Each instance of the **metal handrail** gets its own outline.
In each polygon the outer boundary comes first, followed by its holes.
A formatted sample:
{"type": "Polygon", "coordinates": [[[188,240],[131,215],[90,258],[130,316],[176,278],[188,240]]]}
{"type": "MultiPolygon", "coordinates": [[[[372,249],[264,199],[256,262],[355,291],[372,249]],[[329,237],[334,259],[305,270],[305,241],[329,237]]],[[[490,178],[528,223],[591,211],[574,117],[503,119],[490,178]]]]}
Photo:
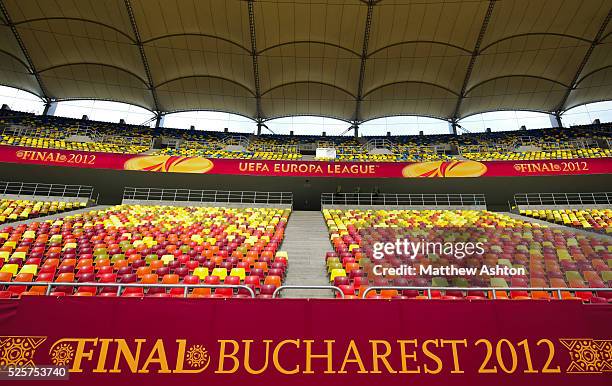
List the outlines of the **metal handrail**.
{"type": "Polygon", "coordinates": [[[255,143],[251,142],[248,148],[248,151],[257,152],[265,152],[282,153],[297,154],[301,154],[298,145],[282,145],[274,144],[274,145],[262,143],[255,143]]]}
{"type": "Polygon", "coordinates": [[[240,191],[206,190],[179,189],[149,188],[127,187],[124,189],[123,200],[130,200],[159,201],[182,202],[204,202],[225,203],[281,205],[293,205],[293,192],[274,192],[240,191]]]}
{"type": "Polygon", "coordinates": [[[430,287],[408,286],[373,286],[366,288],[362,295],[364,300],[369,292],[388,289],[393,290],[409,290],[426,291],[428,299],[432,299],[432,291],[460,291],[464,292],[469,291],[483,291],[492,292],[493,299],[497,299],[496,291],[522,291],[533,292],[535,291],[556,292],[560,299],[563,292],[608,292],[612,291],[612,288],[572,288],[550,287],[430,287]]]}
{"type": "Polygon", "coordinates": [[[458,147],[459,154],[478,152],[476,153],[484,153],[505,152],[509,152],[513,151],[514,147],[505,145],[462,145],[458,147]]]}
{"type": "Polygon", "coordinates": [[[296,289],[317,290],[330,290],[338,292],[341,296],[342,299],[344,299],[345,295],[339,287],[335,286],[313,285],[281,285],[283,286],[277,287],[273,293],[272,298],[277,298],[281,291],[288,289],[296,289]]]}
{"type": "Polygon", "coordinates": [[[555,142],[547,141],[537,142],[533,144],[545,150],[567,150],[586,149],[594,147],[593,144],[588,141],[584,140],[579,140],[573,139],[575,140],[569,140],[562,142],[555,142]]]}
{"type": "Polygon", "coordinates": [[[246,136],[240,135],[230,135],[225,137],[220,141],[224,146],[233,145],[243,146],[244,148],[248,148],[250,141],[246,136]]]}
{"type": "Polygon", "coordinates": [[[364,150],[369,151],[380,148],[392,150],[396,145],[394,142],[389,140],[390,139],[382,138],[377,138],[367,141],[367,142],[364,147],[364,150]]]}
{"type": "Polygon", "coordinates": [[[333,145],[332,147],[335,149],[337,154],[353,154],[364,153],[369,152],[367,148],[363,146],[351,145],[333,145]]]}
{"type": "Polygon", "coordinates": [[[127,288],[179,288],[184,288],[183,297],[187,297],[189,289],[202,288],[209,288],[213,289],[220,288],[245,289],[248,291],[252,298],[255,298],[255,292],[249,286],[243,285],[237,285],[221,284],[217,285],[213,284],[187,284],[183,283],[173,284],[163,284],[123,283],[101,283],[97,282],[89,283],[59,282],[0,282],[0,286],[43,286],[47,287],[45,294],[49,296],[53,287],[117,287],[117,296],[121,295],[121,290],[127,288]]]}
{"type": "Polygon", "coordinates": [[[479,205],[486,206],[486,199],[484,194],[391,194],[387,193],[383,194],[367,193],[322,193],[321,198],[321,205],[374,205],[397,206],[472,206],[479,205]]]}
{"type": "Polygon", "coordinates": [[[516,206],[521,205],[554,205],[558,206],[585,205],[612,205],[612,192],[594,192],[592,193],[519,193],[514,195],[512,203],[516,206]]]}
{"type": "Polygon", "coordinates": [[[151,136],[143,137],[126,136],[118,135],[100,135],[92,138],[98,142],[102,142],[118,145],[139,146],[150,148],[154,147],[153,146],[153,139],[151,136]]]}
{"type": "Polygon", "coordinates": [[[94,195],[94,190],[93,186],[77,185],[51,184],[19,182],[0,181],[0,194],[26,195],[52,197],[63,197],[86,198],[93,199],[94,195]]]}
{"type": "Polygon", "coordinates": [[[70,127],[64,128],[60,131],[46,127],[39,127],[19,125],[14,125],[9,127],[5,127],[2,131],[2,135],[9,135],[19,137],[42,138],[47,138],[66,139],[74,135],[80,135],[94,137],[98,135],[98,131],[88,128],[70,127]]]}
{"type": "Polygon", "coordinates": [[[396,145],[396,148],[393,150],[398,154],[410,154],[414,155],[425,154],[430,154],[445,155],[448,151],[445,146],[437,145],[425,145],[403,144],[401,143],[396,145]]]}

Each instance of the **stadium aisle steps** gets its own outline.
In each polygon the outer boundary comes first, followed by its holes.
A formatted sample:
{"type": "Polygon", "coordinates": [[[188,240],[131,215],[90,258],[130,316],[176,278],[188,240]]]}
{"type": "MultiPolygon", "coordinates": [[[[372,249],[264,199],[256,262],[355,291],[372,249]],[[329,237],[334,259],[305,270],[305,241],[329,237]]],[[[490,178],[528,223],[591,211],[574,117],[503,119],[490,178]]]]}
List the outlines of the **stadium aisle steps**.
{"type": "MultiPolygon", "coordinates": [[[[327,229],[320,211],[295,211],[291,215],[286,228],[285,237],[281,249],[287,251],[290,262],[285,284],[290,285],[330,285],[325,273],[325,263],[321,256],[325,256],[325,252],[331,250],[327,229]]],[[[290,290],[283,292],[283,297],[334,297],[330,291],[313,291],[290,290]]]]}

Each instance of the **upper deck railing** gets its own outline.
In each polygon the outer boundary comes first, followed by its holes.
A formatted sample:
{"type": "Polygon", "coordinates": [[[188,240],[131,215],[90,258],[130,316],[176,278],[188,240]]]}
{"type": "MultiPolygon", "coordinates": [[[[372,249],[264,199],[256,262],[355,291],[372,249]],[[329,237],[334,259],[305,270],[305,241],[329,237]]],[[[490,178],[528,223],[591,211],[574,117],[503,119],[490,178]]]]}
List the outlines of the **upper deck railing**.
{"type": "Polygon", "coordinates": [[[523,206],[556,206],[565,207],[595,205],[612,206],[612,192],[596,192],[592,193],[523,193],[515,194],[512,201],[512,207],[523,206]]]}
{"type": "Polygon", "coordinates": [[[77,185],[52,184],[38,183],[16,182],[0,181],[0,194],[9,195],[40,196],[38,197],[68,197],[94,199],[97,201],[97,197],[94,197],[94,190],[93,186],[77,185]]]}
{"type": "Polygon", "coordinates": [[[245,148],[245,149],[249,147],[250,141],[248,137],[241,135],[230,135],[225,137],[219,142],[221,142],[223,146],[228,146],[232,145],[237,146],[241,146],[245,148]]]}
{"type": "Polygon", "coordinates": [[[274,192],[240,191],[208,190],[177,189],[125,187],[123,196],[123,200],[177,202],[183,202],[243,204],[279,205],[288,206],[292,206],[293,202],[293,193],[289,192],[274,192]]]}
{"type": "Polygon", "coordinates": [[[297,144],[293,145],[266,144],[262,143],[255,143],[251,142],[248,148],[249,151],[256,152],[270,152],[274,153],[295,154],[300,154],[299,147],[297,144]]]}
{"type": "Polygon", "coordinates": [[[321,196],[321,206],[356,206],[419,207],[450,207],[475,206],[486,207],[486,200],[484,194],[386,194],[364,193],[323,193],[321,196]]]}
{"type": "Polygon", "coordinates": [[[385,138],[377,138],[369,140],[365,145],[363,150],[370,151],[374,149],[384,149],[393,150],[395,146],[395,143],[385,138]]]}
{"type": "Polygon", "coordinates": [[[469,153],[486,153],[505,152],[503,153],[511,152],[515,149],[511,146],[503,145],[463,145],[458,147],[460,154],[469,153]]]}

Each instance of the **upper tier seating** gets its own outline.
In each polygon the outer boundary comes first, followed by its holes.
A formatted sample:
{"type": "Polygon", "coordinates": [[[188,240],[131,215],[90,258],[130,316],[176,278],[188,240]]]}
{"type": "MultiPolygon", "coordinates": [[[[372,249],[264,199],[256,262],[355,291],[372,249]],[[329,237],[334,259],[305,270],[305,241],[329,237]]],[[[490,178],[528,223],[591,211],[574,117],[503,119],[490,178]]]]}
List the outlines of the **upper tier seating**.
{"type": "MultiPolygon", "coordinates": [[[[179,284],[242,284],[251,288],[261,297],[271,297],[274,290],[283,282],[287,266],[287,253],[278,250],[284,236],[285,227],[290,214],[289,209],[251,208],[217,208],[121,205],[104,210],[79,214],[54,221],[34,222],[28,225],[8,226],[0,230],[0,281],[45,282],[179,284]]],[[[118,287],[80,287],[61,286],[53,288],[52,295],[103,296],[117,296],[118,287]]],[[[197,288],[189,290],[189,297],[249,297],[245,289],[218,288],[197,288]]],[[[123,289],[121,296],[184,296],[184,289],[128,287],[123,289]]],[[[46,286],[24,286],[8,285],[0,289],[0,297],[45,294],[46,286]]]]}
{"type": "Polygon", "coordinates": [[[250,159],[277,160],[296,160],[301,158],[297,144],[297,140],[287,139],[282,141],[268,136],[254,136],[248,137],[240,135],[231,135],[223,133],[204,132],[172,130],[164,129],[162,135],[175,138],[180,140],[178,147],[170,147],[154,151],[153,154],[162,154],[188,156],[197,156],[211,158],[250,159]],[[234,149],[230,151],[224,149],[231,145],[236,145],[241,146],[241,150],[234,149]]]}
{"type": "Polygon", "coordinates": [[[62,149],[79,151],[125,153],[136,154],[144,152],[150,149],[150,143],[152,136],[141,127],[128,125],[124,127],[114,124],[99,122],[93,122],[61,117],[47,116],[37,116],[30,114],[24,114],[5,112],[4,116],[0,115],[0,128],[2,132],[0,139],[0,145],[33,147],[47,149],[62,149]],[[81,136],[80,140],[75,140],[73,136],[81,136]]]}
{"type": "Polygon", "coordinates": [[[44,149],[63,149],[77,151],[99,152],[120,153],[137,154],[149,150],[149,147],[143,146],[122,145],[100,142],[77,142],[48,138],[35,138],[14,136],[3,134],[1,137],[0,144],[4,145],[32,147],[44,149]]]}
{"type": "Polygon", "coordinates": [[[188,148],[181,147],[177,149],[172,149],[168,148],[157,150],[151,153],[154,155],[176,155],[194,157],[201,157],[217,159],[221,158],[230,159],[251,159],[274,160],[293,160],[300,159],[302,155],[295,153],[261,152],[260,151],[252,152],[240,152],[221,150],[208,149],[188,148]]]}
{"type": "Polygon", "coordinates": [[[612,149],[590,148],[588,149],[569,149],[545,151],[525,152],[491,152],[487,151],[483,152],[467,152],[462,154],[465,158],[478,161],[493,161],[502,160],[506,161],[525,160],[569,159],[586,158],[599,158],[612,157],[612,149]]]}
{"type": "Polygon", "coordinates": [[[20,200],[6,199],[0,199],[0,224],[30,219],[78,209],[88,206],[86,202],[43,201],[20,200]]]}
{"type": "Polygon", "coordinates": [[[581,229],[603,233],[612,235],[612,209],[549,209],[543,210],[521,209],[520,214],[526,216],[551,222],[558,224],[575,227],[581,229]]]}
{"type": "MultiPolygon", "coordinates": [[[[515,219],[503,214],[485,211],[463,210],[450,211],[440,210],[413,211],[409,210],[323,210],[323,214],[328,227],[334,251],[326,254],[326,265],[331,283],[340,287],[348,298],[360,297],[368,286],[462,287],[466,290],[447,293],[433,289],[431,297],[451,299],[466,297],[476,299],[492,297],[492,291],[470,291],[468,287],[535,287],[570,288],[561,292],[562,298],[590,300],[594,295],[590,292],[571,292],[571,288],[602,288],[612,285],[612,243],[566,230],[548,228],[535,223],[515,219]],[[434,253],[417,253],[415,258],[387,251],[381,260],[374,259],[375,242],[395,242],[398,238],[412,241],[467,242],[483,242],[484,254],[470,253],[461,258],[434,249],[434,253]],[[511,268],[524,268],[527,274],[510,276],[502,273],[469,275],[433,275],[420,273],[420,267],[442,267],[451,265],[466,268],[475,268],[499,266],[511,268]],[[416,275],[376,275],[374,265],[389,267],[411,266],[416,269],[416,275]]],[[[496,298],[530,299],[549,299],[556,296],[545,291],[508,291],[499,290],[495,292],[496,298]]],[[[426,298],[426,292],[384,290],[378,293],[370,292],[370,296],[388,298],[395,297],[426,298]]],[[[596,301],[612,300],[612,293],[600,291],[596,294],[596,301]]]]}
{"type": "Polygon", "coordinates": [[[443,135],[366,137],[356,138],[350,136],[334,137],[242,134],[185,130],[105,123],[49,116],[42,116],[2,110],[0,114],[0,127],[3,133],[0,139],[0,145],[29,146],[33,147],[106,152],[161,154],[215,158],[282,160],[302,160],[301,147],[332,147],[336,149],[335,161],[410,162],[442,161],[457,159],[469,159],[479,161],[566,159],[612,157],[612,123],[568,128],[555,128],[506,132],[450,134],[443,135]],[[74,136],[83,134],[92,140],[75,140],[74,136]]]}
{"type": "Polygon", "coordinates": [[[463,135],[456,143],[465,158],[480,161],[513,160],[573,159],[578,158],[591,158],[612,157],[612,152],[611,148],[601,148],[598,140],[606,141],[612,138],[612,128],[610,124],[597,127],[590,126],[574,127],[569,129],[557,128],[512,132],[463,135]]]}

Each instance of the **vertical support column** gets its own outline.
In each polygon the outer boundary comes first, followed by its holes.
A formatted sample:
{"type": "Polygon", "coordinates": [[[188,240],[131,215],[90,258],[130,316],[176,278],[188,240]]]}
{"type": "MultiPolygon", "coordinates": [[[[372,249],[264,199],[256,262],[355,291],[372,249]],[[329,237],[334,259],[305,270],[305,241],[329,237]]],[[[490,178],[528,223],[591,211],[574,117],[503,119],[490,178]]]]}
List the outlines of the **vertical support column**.
{"type": "Polygon", "coordinates": [[[456,121],[455,120],[448,122],[449,128],[449,133],[455,135],[457,135],[457,129],[458,125],[456,121]]]}
{"type": "Polygon", "coordinates": [[[263,124],[261,121],[258,121],[257,124],[257,134],[258,136],[261,135],[262,128],[263,124]]]}
{"type": "Polygon", "coordinates": [[[157,112],[156,114],[155,123],[155,128],[165,127],[164,126],[164,116],[161,112],[157,112]]]}
{"type": "Polygon", "coordinates": [[[354,136],[355,138],[359,137],[359,125],[356,123],[354,123],[353,126],[354,132],[354,136]]]}
{"type": "Polygon", "coordinates": [[[44,108],[42,116],[43,115],[55,115],[56,107],[57,109],[57,103],[56,101],[48,100],[47,101],[44,108]]]}
{"type": "Polygon", "coordinates": [[[551,124],[551,127],[563,127],[561,117],[559,113],[554,113],[549,115],[550,120],[551,124]]]}

